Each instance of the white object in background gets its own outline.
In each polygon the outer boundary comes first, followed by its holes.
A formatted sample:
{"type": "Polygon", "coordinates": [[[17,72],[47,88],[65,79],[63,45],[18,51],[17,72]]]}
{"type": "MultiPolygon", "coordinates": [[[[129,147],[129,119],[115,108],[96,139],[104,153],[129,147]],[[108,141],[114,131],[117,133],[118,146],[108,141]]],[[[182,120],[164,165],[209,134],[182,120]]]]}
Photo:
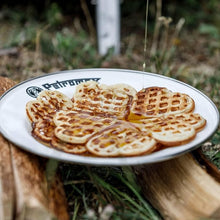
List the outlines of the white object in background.
{"type": "Polygon", "coordinates": [[[97,25],[98,45],[99,52],[102,56],[106,54],[110,48],[114,48],[114,54],[119,54],[120,52],[120,0],[97,0],[97,12],[96,10],[97,16],[97,25]]]}

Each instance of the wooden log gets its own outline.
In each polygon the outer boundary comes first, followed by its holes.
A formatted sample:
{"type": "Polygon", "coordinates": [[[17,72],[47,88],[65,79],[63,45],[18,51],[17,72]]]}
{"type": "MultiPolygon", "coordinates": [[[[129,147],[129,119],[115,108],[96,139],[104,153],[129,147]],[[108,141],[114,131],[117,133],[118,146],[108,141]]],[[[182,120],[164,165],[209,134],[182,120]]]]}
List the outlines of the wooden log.
{"type": "Polygon", "coordinates": [[[15,199],[14,190],[14,182],[12,169],[11,162],[10,150],[8,142],[1,136],[0,137],[0,219],[3,220],[9,220],[13,219],[15,199]]]}
{"type": "Polygon", "coordinates": [[[67,210],[67,202],[62,182],[58,175],[53,179],[53,180],[50,186],[49,191],[49,209],[52,210],[52,211],[59,220],[68,220],[69,218],[69,216],[67,210]]]}
{"type": "MultiPolygon", "coordinates": [[[[144,166],[134,167],[135,172],[144,194],[151,203],[161,214],[164,219],[176,219],[180,220],[184,219],[191,220],[208,218],[215,219],[220,219],[220,183],[216,178],[219,174],[212,176],[205,170],[204,164],[208,165],[209,163],[203,163],[202,167],[191,153],[185,155],[171,160],[144,166]]],[[[200,162],[207,159],[200,157],[200,162]]],[[[197,157],[198,159],[198,153],[196,150],[197,157]]],[[[219,172],[216,168],[215,172],[219,172]]],[[[212,169],[211,168],[213,174],[213,167],[212,169]]]]}
{"type": "MultiPolygon", "coordinates": [[[[49,220],[55,219],[64,220],[69,219],[67,208],[67,204],[63,186],[60,179],[56,176],[51,183],[49,187],[45,174],[45,169],[46,159],[40,158],[29,153],[25,152],[6,140],[0,135],[0,177],[0,219],[7,220],[15,219],[22,220],[36,220],[40,219],[49,220]]],[[[16,83],[4,77],[0,77],[0,95],[16,83]]]]}
{"type": "Polygon", "coordinates": [[[12,164],[14,176],[14,180],[16,196],[16,219],[22,220],[29,219],[39,219],[52,220],[54,217],[49,209],[49,201],[48,197],[46,179],[44,174],[44,170],[39,163],[38,158],[33,155],[28,154],[20,150],[11,144],[12,160],[12,164]]]}
{"type": "Polygon", "coordinates": [[[69,218],[67,210],[67,204],[65,195],[61,181],[59,177],[55,176],[49,186],[45,174],[45,161],[35,156],[21,150],[11,144],[11,152],[15,186],[16,198],[16,218],[19,220],[36,220],[40,219],[49,220],[55,219],[64,220],[68,220],[69,218]]]}
{"type": "Polygon", "coordinates": [[[0,96],[9,89],[16,84],[15,83],[15,82],[7,78],[0,76],[0,96]]]}
{"type": "MultiPolygon", "coordinates": [[[[0,135],[0,219],[4,220],[8,220],[13,219],[14,212],[15,208],[14,203],[15,205],[15,197],[14,186],[13,171],[12,171],[10,150],[8,141],[6,140],[0,135]]],[[[16,84],[12,81],[6,78],[0,76],[0,95],[1,95],[11,87],[15,85],[16,84]]]]}

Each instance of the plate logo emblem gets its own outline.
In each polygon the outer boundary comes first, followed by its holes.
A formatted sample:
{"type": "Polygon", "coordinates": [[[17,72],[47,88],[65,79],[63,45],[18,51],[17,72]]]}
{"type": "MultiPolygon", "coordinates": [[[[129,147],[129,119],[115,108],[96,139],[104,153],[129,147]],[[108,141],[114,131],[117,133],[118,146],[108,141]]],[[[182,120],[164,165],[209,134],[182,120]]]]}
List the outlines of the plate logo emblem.
{"type": "Polygon", "coordinates": [[[43,90],[42,88],[35,86],[30,86],[32,87],[28,87],[26,90],[26,93],[30,96],[34,98],[37,98],[38,94],[43,90]]]}

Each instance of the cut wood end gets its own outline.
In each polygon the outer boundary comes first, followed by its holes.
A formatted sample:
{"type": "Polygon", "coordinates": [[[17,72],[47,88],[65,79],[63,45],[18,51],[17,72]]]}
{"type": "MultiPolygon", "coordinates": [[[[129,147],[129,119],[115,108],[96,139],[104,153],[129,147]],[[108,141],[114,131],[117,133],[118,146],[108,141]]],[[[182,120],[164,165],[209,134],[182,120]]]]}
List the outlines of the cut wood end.
{"type": "Polygon", "coordinates": [[[0,76],[0,95],[1,95],[16,84],[15,82],[5,77],[0,76]]]}
{"type": "Polygon", "coordinates": [[[144,194],[156,209],[159,210],[162,215],[165,219],[187,219],[187,220],[203,218],[208,218],[217,213],[216,210],[219,210],[220,204],[220,183],[207,173],[194,158],[190,153],[177,158],[156,164],[146,166],[134,167],[140,184],[144,194]]]}

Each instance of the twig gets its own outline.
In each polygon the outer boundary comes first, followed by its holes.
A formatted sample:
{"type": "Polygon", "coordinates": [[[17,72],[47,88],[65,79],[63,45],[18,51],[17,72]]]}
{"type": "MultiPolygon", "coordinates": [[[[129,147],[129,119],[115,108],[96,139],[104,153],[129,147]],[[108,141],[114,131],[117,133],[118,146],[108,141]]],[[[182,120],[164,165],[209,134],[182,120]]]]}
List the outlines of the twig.
{"type": "Polygon", "coordinates": [[[172,18],[168,17],[169,18],[163,17],[162,16],[160,20],[163,21],[163,24],[165,28],[163,32],[162,37],[161,54],[163,58],[165,54],[165,53],[168,48],[167,49],[168,41],[168,35],[170,23],[172,22],[172,18]]]}
{"type": "Polygon", "coordinates": [[[90,35],[93,41],[94,40],[96,39],[96,31],[93,23],[92,18],[87,5],[85,0],[81,0],[80,3],[81,1],[81,5],[84,15],[85,15],[87,24],[89,29],[90,35]]]}
{"type": "Polygon", "coordinates": [[[156,19],[155,19],[156,21],[153,37],[152,45],[150,53],[151,56],[155,55],[157,49],[158,43],[159,31],[161,26],[161,22],[159,21],[159,17],[161,17],[162,9],[162,0],[157,0],[156,3],[156,19]]]}
{"type": "Polygon", "coordinates": [[[43,31],[47,30],[50,26],[50,24],[47,24],[47,25],[43,27],[43,28],[38,30],[36,34],[35,43],[36,47],[35,48],[36,54],[39,54],[40,48],[40,38],[43,31]]]}
{"type": "Polygon", "coordinates": [[[174,34],[172,38],[172,40],[174,40],[178,37],[181,30],[185,22],[185,19],[183,18],[181,18],[178,22],[176,26],[174,34]]]}
{"type": "Polygon", "coordinates": [[[164,58],[164,63],[167,63],[169,61],[174,49],[175,49],[175,45],[174,42],[178,37],[181,30],[185,22],[185,19],[183,18],[181,18],[178,22],[176,26],[175,30],[170,42],[169,41],[169,46],[167,47],[168,49],[165,57],[164,58]]]}

